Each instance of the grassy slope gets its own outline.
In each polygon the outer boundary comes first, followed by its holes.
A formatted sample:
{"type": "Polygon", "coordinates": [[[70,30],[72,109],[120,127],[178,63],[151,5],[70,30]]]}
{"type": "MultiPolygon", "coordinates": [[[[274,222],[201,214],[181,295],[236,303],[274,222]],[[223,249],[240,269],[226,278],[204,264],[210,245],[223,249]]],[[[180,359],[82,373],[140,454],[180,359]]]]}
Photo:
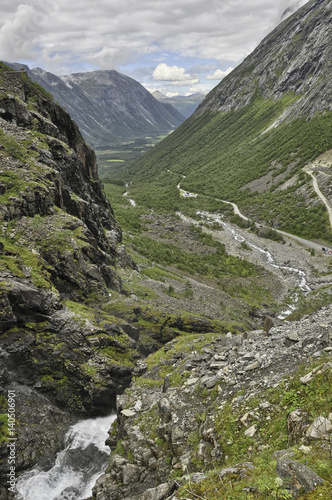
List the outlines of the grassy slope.
{"type": "Polygon", "coordinates": [[[304,237],[330,240],[332,236],[325,207],[312,192],[311,181],[302,170],[305,165],[332,147],[332,114],[328,112],[314,117],[310,120],[298,119],[266,131],[270,126],[295,99],[291,93],[276,101],[256,95],[249,105],[239,110],[220,113],[206,113],[196,118],[191,118],[157,146],[133,164],[129,172],[132,181],[131,192],[137,201],[146,206],[163,208],[166,210],[181,209],[183,204],[175,187],[184,174],[181,186],[185,189],[206,195],[236,202],[244,212],[258,220],[304,237]],[[253,192],[243,186],[250,182],[263,176],[269,172],[272,176],[271,187],[264,193],[253,192]],[[285,189],[278,190],[279,185],[292,178],[292,185],[285,189]],[[284,173],[284,179],[273,182],[276,177],[284,173]]]}

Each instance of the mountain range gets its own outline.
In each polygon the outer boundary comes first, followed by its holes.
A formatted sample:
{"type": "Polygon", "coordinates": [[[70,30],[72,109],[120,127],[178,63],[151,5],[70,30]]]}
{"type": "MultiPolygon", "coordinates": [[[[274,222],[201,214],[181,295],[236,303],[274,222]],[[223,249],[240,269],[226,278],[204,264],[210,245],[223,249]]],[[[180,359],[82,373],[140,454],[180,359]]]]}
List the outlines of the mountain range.
{"type": "Polygon", "coordinates": [[[16,63],[8,65],[15,69],[24,68],[29,76],[51,94],[62,107],[67,110],[79,126],[83,136],[91,147],[98,148],[103,146],[116,145],[137,139],[141,139],[152,134],[166,134],[173,130],[183,122],[185,117],[168,103],[162,103],[158,101],[140,84],[135,80],[114,70],[106,71],[95,71],[83,73],[77,73],[59,77],[40,68],[29,69],[26,65],[16,63]]]}
{"type": "Polygon", "coordinates": [[[154,91],[152,94],[159,102],[171,104],[174,107],[183,115],[187,118],[195,111],[198,106],[202,101],[204,99],[205,95],[201,93],[195,93],[185,96],[180,95],[169,97],[166,96],[159,91],[154,91]]]}

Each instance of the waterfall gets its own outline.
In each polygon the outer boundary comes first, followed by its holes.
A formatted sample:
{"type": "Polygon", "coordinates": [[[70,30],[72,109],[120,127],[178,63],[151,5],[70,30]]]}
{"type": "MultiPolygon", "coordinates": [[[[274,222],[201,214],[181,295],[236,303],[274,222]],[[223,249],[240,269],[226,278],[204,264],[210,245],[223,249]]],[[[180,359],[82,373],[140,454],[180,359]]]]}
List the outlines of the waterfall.
{"type": "Polygon", "coordinates": [[[17,482],[17,500],[73,500],[82,500],[92,495],[92,488],[99,476],[103,474],[108,464],[110,450],[105,444],[111,424],[116,418],[116,414],[100,418],[83,420],[70,427],[65,437],[65,448],[57,455],[55,464],[51,469],[44,471],[37,468],[23,474],[17,482]]]}

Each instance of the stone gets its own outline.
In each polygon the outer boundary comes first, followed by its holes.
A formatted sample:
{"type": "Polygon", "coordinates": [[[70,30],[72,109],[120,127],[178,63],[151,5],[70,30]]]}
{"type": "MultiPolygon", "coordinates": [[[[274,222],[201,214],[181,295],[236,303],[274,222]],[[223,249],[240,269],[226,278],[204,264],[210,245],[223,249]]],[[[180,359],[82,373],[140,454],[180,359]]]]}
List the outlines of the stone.
{"type": "Polygon", "coordinates": [[[329,437],[332,433],[332,425],[330,421],[330,420],[320,416],[321,417],[317,417],[314,421],[309,427],[306,432],[306,437],[314,439],[328,439],[329,437]]]}
{"type": "Polygon", "coordinates": [[[288,458],[277,460],[277,472],[279,476],[284,482],[284,487],[290,491],[294,498],[314,490],[319,484],[324,484],[323,479],[306,466],[288,458]]]}
{"type": "Polygon", "coordinates": [[[228,475],[231,475],[232,477],[236,476],[238,481],[239,480],[244,478],[248,476],[247,475],[248,471],[255,469],[255,466],[250,462],[243,462],[220,470],[218,475],[221,481],[226,480],[228,475]]]}
{"type": "Polygon", "coordinates": [[[191,386],[197,384],[197,383],[199,379],[196,377],[192,378],[189,378],[186,382],[185,384],[188,386],[191,386]]]}
{"type": "Polygon", "coordinates": [[[125,416],[126,417],[131,417],[136,415],[136,411],[128,409],[123,409],[125,410],[121,410],[121,414],[125,416]]]}
{"type": "Polygon", "coordinates": [[[210,389],[214,387],[216,383],[220,381],[220,377],[216,376],[212,376],[214,377],[209,377],[204,383],[205,387],[209,388],[210,389]]]}
{"type": "Polygon", "coordinates": [[[304,376],[300,378],[301,383],[306,384],[307,384],[312,380],[313,376],[313,372],[310,372],[304,376]]]}
{"type": "Polygon", "coordinates": [[[257,430],[257,426],[258,425],[254,424],[245,431],[245,435],[248,437],[252,437],[256,434],[257,430]]]}
{"type": "Polygon", "coordinates": [[[178,488],[178,486],[175,480],[171,480],[171,481],[161,484],[155,488],[150,488],[145,491],[140,497],[140,500],[165,500],[165,499],[170,497],[174,491],[178,488]]]}
{"type": "Polygon", "coordinates": [[[228,362],[226,361],[213,361],[210,365],[210,369],[220,370],[228,365],[228,362]]]}
{"type": "Polygon", "coordinates": [[[292,341],[295,342],[299,342],[300,338],[297,332],[291,332],[289,333],[288,333],[286,337],[287,339],[292,341]]]}
{"type": "Polygon", "coordinates": [[[248,365],[243,369],[246,371],[250,371],[255,369],[259,367],[260,366],[260,362],[258,361],[256,361],[248,365]]]}
{"type": "Polygon", "coordinates": [[[142,409],[142,401],[140,400],[138,400],[135,405],[134,408],[135,411],[138,412],[142,409]]]}

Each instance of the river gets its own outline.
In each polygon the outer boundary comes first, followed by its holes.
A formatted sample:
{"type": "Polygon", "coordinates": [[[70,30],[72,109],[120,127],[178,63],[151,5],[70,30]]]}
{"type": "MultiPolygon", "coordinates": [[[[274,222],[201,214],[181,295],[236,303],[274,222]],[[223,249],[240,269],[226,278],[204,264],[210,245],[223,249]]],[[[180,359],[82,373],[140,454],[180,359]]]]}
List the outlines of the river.
{"type": "Polygon", "coordinates": [[[55,465],[47,471],[35,469],[21,475],[17,483],[17,500],[82,500],[91,496],[93,487],[99,476],[103,474],[107,467],[110,453],[110,448],[104,444],[108,436],[108,431],[112,423],[117,418],[115,414],[109,416],[93,419],[82,420],[70,427],[65,438],[65,448],[57,454],[55,465]]]}
{"type": "MultiPolygon", "coordinates": [[[[223,221],[219,215],[202,211],[198,211],[197,214],[201,216],[204,220],[216,222],[232,235],[233,239],[241,243],[244,242],[250,247],[254,249],[260,253],[263,261],[264,261],[270,266],[279,269],[297,276],[298,286],[298,290],[305,294],[310,292],[312,290],[307,283],[305,272],[297,268],[278,265],[272,253],[254,243],[249,239],[245,237],[231,225],[223,221]]],[[[277,318],[284,319],[296,309],[296,304],[299,294],[295,292],[292,298],[292,303],[287,306],[285,310],[281,311],[277,318]]],[[[177,215],[181,216],[181,219],[188,223],[197,225],[199,222],[184,215],[178,212],[177,215]]],[[[209,230],[209,234],[214,232],[209,230]]]]}

